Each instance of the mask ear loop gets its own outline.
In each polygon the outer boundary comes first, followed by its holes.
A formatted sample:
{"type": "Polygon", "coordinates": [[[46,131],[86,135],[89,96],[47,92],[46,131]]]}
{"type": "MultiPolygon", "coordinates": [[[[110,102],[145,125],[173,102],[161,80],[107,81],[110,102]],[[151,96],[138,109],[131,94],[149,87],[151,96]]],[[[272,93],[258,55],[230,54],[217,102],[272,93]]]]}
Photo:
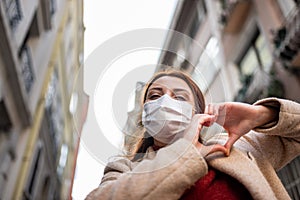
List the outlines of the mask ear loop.
{"type": "MultiPolygon", "coordinates": [[[[199,135],[198,142],[200,142],[202,145],[202,140],[201,136],[202,132],[205,127],[202,127],[202,128],[199,135]]],[[[194,115],[198,113],[196,113],[197,111],[195,107],[194,105],[192,108],[192,118],[193,118],[194,115]]],[[[191,122],[192,120],[191,118],[191,122]]]]}

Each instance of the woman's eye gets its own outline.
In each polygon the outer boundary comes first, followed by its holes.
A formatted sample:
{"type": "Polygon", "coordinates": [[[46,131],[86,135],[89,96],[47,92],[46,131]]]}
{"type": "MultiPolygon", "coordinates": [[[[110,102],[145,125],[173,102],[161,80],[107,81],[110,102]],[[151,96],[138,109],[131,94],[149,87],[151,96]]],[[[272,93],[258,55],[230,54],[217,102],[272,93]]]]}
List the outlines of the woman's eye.
{"type": "Polygon", "coordinates": [[[185,101],[186,101],[186,98],[182,96],[176,96],[174,97],[176,100],[185,101]]]}
{"type": "Polygon", "coordinates": [[[148,99],[153,100],[160,98],[160,95],[154,94],[155,95],[150,95],[148,99]]]}

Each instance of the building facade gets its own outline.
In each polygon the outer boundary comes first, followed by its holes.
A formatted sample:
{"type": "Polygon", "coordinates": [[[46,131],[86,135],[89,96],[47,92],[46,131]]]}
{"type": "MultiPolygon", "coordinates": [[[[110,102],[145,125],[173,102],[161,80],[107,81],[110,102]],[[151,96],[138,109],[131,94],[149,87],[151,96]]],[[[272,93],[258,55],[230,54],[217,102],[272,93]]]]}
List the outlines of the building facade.
{"type": "MultiPolygon", "coordinates": [[[[219,0],[215,1],[203,0],[179,0],[171,24],[169,28],[174,31],[169,33],[166,38],[156,71],[160,71],[170,66],[190,73],[199,85],[206,97],[207,102],[238,101],[252,103],[259,99],[272,96],[284,98],[300,102],[300,18],[299,1],[289,0],[219,0]]],[[[290,196],[294,199],[300,199],[300,157],[296,159],[278,173],[290,196]]]]}
{"type": "Polygon", "coordinates": [[[80,134],[87,113],[88,98],[83,91],[83,73],[77,73],[83,65],[83,37],[84,33],[83,16],[83,0],[72,1],[62,0],[34,0],[30,1],[12,0],[5,0],[0,2],[0,128],[0,199],[70,199],[80,134]]]}

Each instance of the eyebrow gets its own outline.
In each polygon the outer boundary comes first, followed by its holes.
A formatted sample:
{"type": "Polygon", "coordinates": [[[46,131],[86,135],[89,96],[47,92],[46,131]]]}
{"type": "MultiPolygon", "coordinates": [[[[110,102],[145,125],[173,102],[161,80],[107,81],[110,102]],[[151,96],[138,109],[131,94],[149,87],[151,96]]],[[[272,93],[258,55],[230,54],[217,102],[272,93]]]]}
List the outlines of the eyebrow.
{"type": "Polygon", "coordinates": [[[161,87],[151,87],[151,89],[150,87],[148,91],[155,90],[163,91],[163,88],[161,87]]]}
{"type": "Polygon", "coordinates": [[[181,88],[176,88],[172,90],[174,91],[172,92],[176,92],[174,93],[179,92],[184,92],[189,93],[189,91],[185,89],[181,88]]]}
{"type": "MultiPolygon", "coordinates": [[[[179,92],[185,92],[189,94],[190,92],[187,90],[183,88],[175,88],[172,90],[174,93],[179,92]]],[[[151,89],[150,87],[148,91],[156,90],[161,91],[163,91],[163,88],[161,87],[151,87],[151,89]]]]}

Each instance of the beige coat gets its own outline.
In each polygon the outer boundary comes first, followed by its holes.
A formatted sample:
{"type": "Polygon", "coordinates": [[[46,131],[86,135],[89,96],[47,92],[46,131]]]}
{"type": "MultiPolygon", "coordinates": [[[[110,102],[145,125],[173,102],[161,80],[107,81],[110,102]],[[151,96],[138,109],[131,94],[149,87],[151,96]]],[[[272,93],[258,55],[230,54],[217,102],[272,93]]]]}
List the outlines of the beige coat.
{"type": "MultiPolygon", "coordinates": [[[[122,157],[113,162],[109,163],[105,169],[104,175],[100,186],[88,195],[86,199],[124,199],[128,200],[133,199],[179,199],[186,189],[190,188],[197,180],[205,175],[208,171],[208,165],[218,170],[230,175],[241,182],[248,190],[254,199],[266,199],[264,200],[278,199],[282,200],[290,198],[277,175],[275,171],[280,169],[297,156],[300,155],[300,105],[294,102],[272,98],[260,100],[257,104],[280,107],[279,119],[277,123],[270,124],[266,126],[258,128],[250,132],[236,142],[229,157],[225,157],[219,152],[210,155],[205,159],[201,156],[196,148],[183,138],[170,145],[161,149],[156,154],[150,146],[145,157],[142,162],[132,162],[126,158],[122,157]]],[[[213,144],[217,142],[223,144],[227,141],[227,134],[219,134],[207,141],[207,144],[213,144]]]]}

